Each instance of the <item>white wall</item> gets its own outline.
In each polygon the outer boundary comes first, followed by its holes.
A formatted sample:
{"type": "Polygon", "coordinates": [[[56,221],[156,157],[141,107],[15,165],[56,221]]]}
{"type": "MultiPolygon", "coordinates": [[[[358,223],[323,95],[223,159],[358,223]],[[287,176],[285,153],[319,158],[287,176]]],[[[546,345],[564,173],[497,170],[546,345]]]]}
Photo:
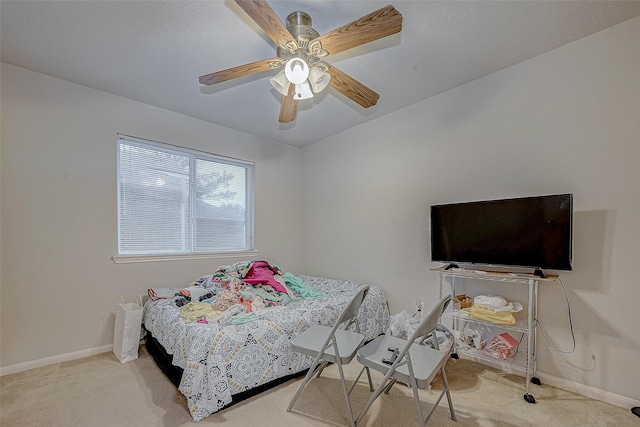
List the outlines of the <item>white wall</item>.
{"type": "Polygon", "coordinates": [[[200,276],[214,272],[217,267],[240,259],[219,259],[128,264],[114,264],[110,257],[117,253],[116,132],[256,162],[255,242],[260,256],[294,272],[298,269],[300,258],[300,149],[250,135],[8,65],[2,63],[2,130],[1,199],[2,208],[1,265],[1,363],[4,367],[112,344],[115,307],[121,296],[131,302],[137,294],[145,295],[148,287],[185,286],[200,276]]]}
{"type": "MultiPolygon", "coordinates": [[[[428,206],[438,203],[566,192],[575,193],[574,272],[561,274],[570,296],[577,339],[577,352],[565,356],[551,351],[541,338],[538,371],[560,379],[640,401],[640,343],[638,305],[640,290],[636,269],[640,211],[638,159],[640,155],[640,50],[640,17],[300,150],[11,66],[2,64],[1,248],[1,363],[2,367],[107,345],[112,341],[114,308],[121,295],[130,300],[148,287],[180,285],[235,259],[116,265],[109,258],[116,253],[116,132],[171,143],[257,162],[256,244],[261,256],[293,271],[365,281],[384,286],[393,312],[412,308],[416,296],[430,303],[437,295],[438,276],[430,270],[428,206]]],[[[571,345],[563,296],[559,286],[541,286],[540,318],[554,344],[566,350],[571,345]]]]}
{"type": "MultiPolygon", "coordinates": [[[[413,310],[416,297],[433,303],[438,295],[438,277],[431,269],[429,239],[429,208],[430,204],[570,192],[574,193],[574,271],[560,273],[569,294],[578,347],[573,354],[556,354],[540,337],[538,371],[551,377],[628,398],[630,402],[640,402],[640,310],[640,283],[637,275],[640,208],[640,83],[640,18],[635,19],[398,111],[305,148],[303,155],[304,191],[303,216],[305,272],[377,283],[386,289],[392,311],[413,310]]],[[[571,349],[567,310],[560,285],[541,284],[539,317],[555,346],[571,349]]]]}

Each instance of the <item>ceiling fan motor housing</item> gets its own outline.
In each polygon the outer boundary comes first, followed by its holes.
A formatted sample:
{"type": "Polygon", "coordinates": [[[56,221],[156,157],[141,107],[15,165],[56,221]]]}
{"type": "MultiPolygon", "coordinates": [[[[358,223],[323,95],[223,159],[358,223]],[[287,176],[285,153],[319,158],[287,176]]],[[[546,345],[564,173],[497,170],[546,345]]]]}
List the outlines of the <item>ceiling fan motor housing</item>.
{"type": "MultiPolygon", "coordinates": [[[[310,41],[314,40],[320,36],[316,30],[312,28],[312,18],[306,13],[301,11],[297,11],[289,14],[286,19],[286,27],[297,43],[299,49],[297,53],[301,51],[305,54],[307,53],[307,47],[310,41]]],[[[295,52],[291,52],[279,46],[278,47],[276,52],[279,57],[286,58],[295,52]]]]}
{"type": "Polygon", "coordinates": [[[296,40],[303,40],[307,42],[319,37],[319,33],[314,29],[312,27],[312,19],[306,12],[297,11],[288,15],[286,19],[286,26],[288,31],[293,35],[296,40]]]}

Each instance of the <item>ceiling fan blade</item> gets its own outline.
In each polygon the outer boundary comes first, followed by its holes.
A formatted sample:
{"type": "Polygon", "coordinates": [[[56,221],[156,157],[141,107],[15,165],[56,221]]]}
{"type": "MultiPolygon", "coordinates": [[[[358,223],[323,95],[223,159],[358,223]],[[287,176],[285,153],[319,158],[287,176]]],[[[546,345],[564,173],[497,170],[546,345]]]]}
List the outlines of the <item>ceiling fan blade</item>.
{"type": "Polygon", "coordinates": [[[281,106],[279,118],[279,123],[287,123],[292,121],[295,119],[297,111],[298,101],[293,98],[295,91],[295,86],[290,84],[289,92],[287,96],[283,96],[281,106]]]}
{"type": "Polygon", "coordinates": [[[332,66],[327,70],[331,77],[329,84],[338,91],[363,107],[368,108],[376,104],[379,98],[379,94],[335,67],[336,66],[332,66]]]}
{"type": "Polygon", "coordinates": [[[265,0],[234,0],[262,29],[274,42],[287,42],[294,39],[293,37],[277,15],[265,0]]]}
{"type": "Polygon", "coordinates": [[[244,76],[277,68],[282,65],[282,59],[275,57],[277,58],[266,59],[216,72],[205,75],[199,77],[199,83],[206,85],[211,85],[244,76]]]}
{"type": "Polygon", "coordinates": [[[314,40],[320,41],[322,48],[330,54],[335,54],[384,37],[400,32],[402,28],[402,16],[394,7],[389,5],[382,8],[357,20],[322,35],[314,40]]]}

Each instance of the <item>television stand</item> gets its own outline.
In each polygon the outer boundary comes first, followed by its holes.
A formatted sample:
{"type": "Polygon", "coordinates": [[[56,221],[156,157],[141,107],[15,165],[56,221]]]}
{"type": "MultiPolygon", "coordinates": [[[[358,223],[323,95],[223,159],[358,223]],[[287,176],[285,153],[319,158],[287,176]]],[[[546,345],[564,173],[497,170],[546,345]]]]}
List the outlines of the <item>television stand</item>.
{"type": "Polygon", "coordinates": [[[463,355],[475,361],[483,362],[507,372],[519,371],[525,375],[525,389],[524,400],[528,403],[535,403],[535,399],[531,392],[531,384],[540,385],[540,380],[536,376],[536,331],[538,292],[538,282],[555,282],[559,276],[552,274],[544,275],[539,268],[540,274],[520,273],[497,271],[468,270],[450,266],[443,266],[431,270],[439,273],[440,279],[440,299],[445,293],[447,283],[451,293],[454,297],[463,290],[469,289],[473,285],[467,280],[477,280],[499,282],[505,284],[522,284],[528,287],[528,299],[527,310],[516,317],[516,323],[512,325],[504,325],[471,318],[468,311],[455,309],[451,303],[442,316],[443,320],[447,320],[446,326],[450,326],[452,330],[463,331],[467,324],[480,325],[505,331],[510,331],[522,334],[521,343],[519,347],[525,344],[524,338],[526,334],[526,354],[522,351],[518,351],[515,358],[507,360],[498,359],[484,351],[473,348],[465,349],[459,349],[451,356],[463,355]]]}

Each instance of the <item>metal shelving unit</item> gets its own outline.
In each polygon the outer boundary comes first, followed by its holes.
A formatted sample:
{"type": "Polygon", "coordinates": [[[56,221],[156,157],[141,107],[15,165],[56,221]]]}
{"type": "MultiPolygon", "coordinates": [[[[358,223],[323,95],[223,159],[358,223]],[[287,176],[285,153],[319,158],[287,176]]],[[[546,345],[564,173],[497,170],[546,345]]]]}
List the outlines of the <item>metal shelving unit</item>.
{"type": "Polygon", "coordinates": [[[456,296],[456,279],[469,279],[509,283],[524,285],[528,286],[528,301],[526,315],[516,316],[516,323],[512,325],[503,325],[471,318],[466,311],[450,307],[443,314],[443,318],[450,319],[452,330],[461,330],[467,322],[510,331],[518,332],[526,336],[527,350],[525,355],[520,350],[515,358],[507,361],[496,358],[481,350],[471,349],[456,351],[473,359],[489,362],[507,372],[522,372],[526,378],[524,400],[530,403],[535,403],[535,397],[530,393],[531,383],[540,385],[540,381],[536,376],[536,344],[537,338],[536,327],[538,296],[538,285],[540,281],[556,281],[558,276],[548,274],[545,278],[529,274],[495,271],[484,271],[460,269],[448,269],[444,266],[432,270],[439,273],[440,283],[440,299],[444,293],[445,282],[448,282],[452,295],[456,296]]]}

